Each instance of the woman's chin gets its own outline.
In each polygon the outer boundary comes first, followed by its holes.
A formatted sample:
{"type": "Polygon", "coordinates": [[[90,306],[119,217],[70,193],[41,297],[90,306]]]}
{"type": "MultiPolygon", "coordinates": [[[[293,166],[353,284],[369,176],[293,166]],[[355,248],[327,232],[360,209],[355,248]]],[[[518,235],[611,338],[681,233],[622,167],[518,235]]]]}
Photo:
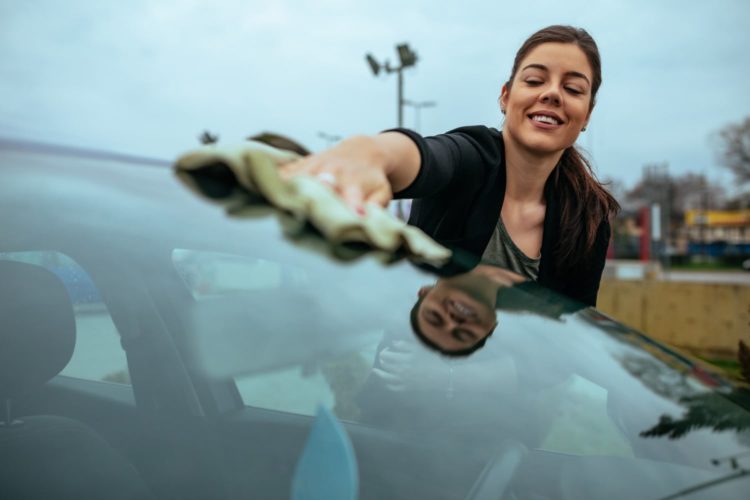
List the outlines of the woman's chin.
{"type": "Polygon", "coordinates": [[[537,151],[541,154],[550,154],[559,153],[574,145],[578,136],[571,137],[569,133],[564,135],[559,133],[554,134],[537,131],[531,131],[522,135],[522,141],[526,144],[528,149],[537,151]]]}
{"type": "Polygon", "coordinates": [[[513,141],[521,148],[532,155],[540,157],[548,157],[556,154],[560,154],[574,143],[569,140],[565,140],[557,134],[553,134],[545,131],[541,132],[537,130],[523,130],[516,134],[511,134],[513,141]]]}

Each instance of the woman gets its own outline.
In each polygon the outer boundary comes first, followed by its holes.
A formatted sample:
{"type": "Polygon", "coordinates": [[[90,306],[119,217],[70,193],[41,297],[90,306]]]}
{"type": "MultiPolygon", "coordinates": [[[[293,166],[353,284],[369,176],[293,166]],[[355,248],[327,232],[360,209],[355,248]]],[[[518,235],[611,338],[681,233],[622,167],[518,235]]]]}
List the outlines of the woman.
{"type": "Polygon", "coordinates": [[[352,207],[363,213],[366,202],[385,205],[394,197],[415,199],[409,221],[446,246],[465,250],[487,262],[502,266],[589,305],[594,306],[610,237],[609,218],[620,208],[615,200],[594,178],[590,166],[573,145],[588,123],[601,81],[601,63],[596,43],[585,30],[566,26],[549,26],[530,36],[516,54],[510,78],[502,87],[499,102],[505,121],[502,132],[482,126],[464,127],[439,136],[424,138],[410,130],[396,129],[372,137],[358,136],[345,140],[333,148],[284,167],[284,174],[309,173],[331,184],[352,207]]]}

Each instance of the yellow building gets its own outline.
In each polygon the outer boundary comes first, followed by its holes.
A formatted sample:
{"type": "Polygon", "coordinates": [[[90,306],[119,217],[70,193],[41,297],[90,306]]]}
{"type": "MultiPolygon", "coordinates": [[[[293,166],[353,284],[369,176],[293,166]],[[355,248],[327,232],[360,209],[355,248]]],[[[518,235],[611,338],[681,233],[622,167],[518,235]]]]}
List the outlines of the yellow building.
{"type": "Polygon", "coordinates": [[[745,244],[750,243],[750,209],[729,211],[711,210],[688,210],[685,214],[685,222],[689,239],[693,241],[723,241],[733,244],[745,244]]]}

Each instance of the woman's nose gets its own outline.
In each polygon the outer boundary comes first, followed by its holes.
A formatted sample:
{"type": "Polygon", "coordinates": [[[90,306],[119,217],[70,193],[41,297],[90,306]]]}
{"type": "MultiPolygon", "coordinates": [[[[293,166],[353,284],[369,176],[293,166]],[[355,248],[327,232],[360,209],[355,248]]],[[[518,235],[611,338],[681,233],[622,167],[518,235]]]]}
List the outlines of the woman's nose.
{"type": "Polygon", "coordinates": [[[540,101],[545,104],[550,104],[555,106],[559,106],[561,104],[561,100],[559,92],[555,89],[551,89],[548,90],[541,96],[540,101]]]}
{"type": "Polygon", "coordinates": [[[460,314],[454,312],[450,312],[449,311],[448,316],[453,323],[455,324],[454,326],[463,324],[467,321],[466,317],[460,314]]]}

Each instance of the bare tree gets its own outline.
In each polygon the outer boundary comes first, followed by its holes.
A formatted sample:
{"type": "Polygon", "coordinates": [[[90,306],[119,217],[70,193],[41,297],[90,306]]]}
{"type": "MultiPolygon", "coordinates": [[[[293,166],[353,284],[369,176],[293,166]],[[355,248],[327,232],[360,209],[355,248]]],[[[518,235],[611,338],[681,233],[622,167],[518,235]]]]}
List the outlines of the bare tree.
{"type": "Polygon", "coordinates": [[[724,206],[726,195],[723,187],[707,179],[705,175],[691,172],[687,172],[678,176],[669,174],[663,164],[655,164],[644,167],[644,175],[634,187],[625,194],[625,202],[635,206],[643,206],[651,203],[658,202],[668,208],[672,217],[679,221],[683,219],[685,211],[692,209],[719,209],[724,206]]]}
{"type": "Polygon", "coordinates": [[[718,136],[716,140],[716,149],[719,163],[730,170],[735,176],[738,182],[742,183],[750,181],[750,116],[745,118],[743,122],[735,124],[729,124],[718,132],[718,136]]]}

